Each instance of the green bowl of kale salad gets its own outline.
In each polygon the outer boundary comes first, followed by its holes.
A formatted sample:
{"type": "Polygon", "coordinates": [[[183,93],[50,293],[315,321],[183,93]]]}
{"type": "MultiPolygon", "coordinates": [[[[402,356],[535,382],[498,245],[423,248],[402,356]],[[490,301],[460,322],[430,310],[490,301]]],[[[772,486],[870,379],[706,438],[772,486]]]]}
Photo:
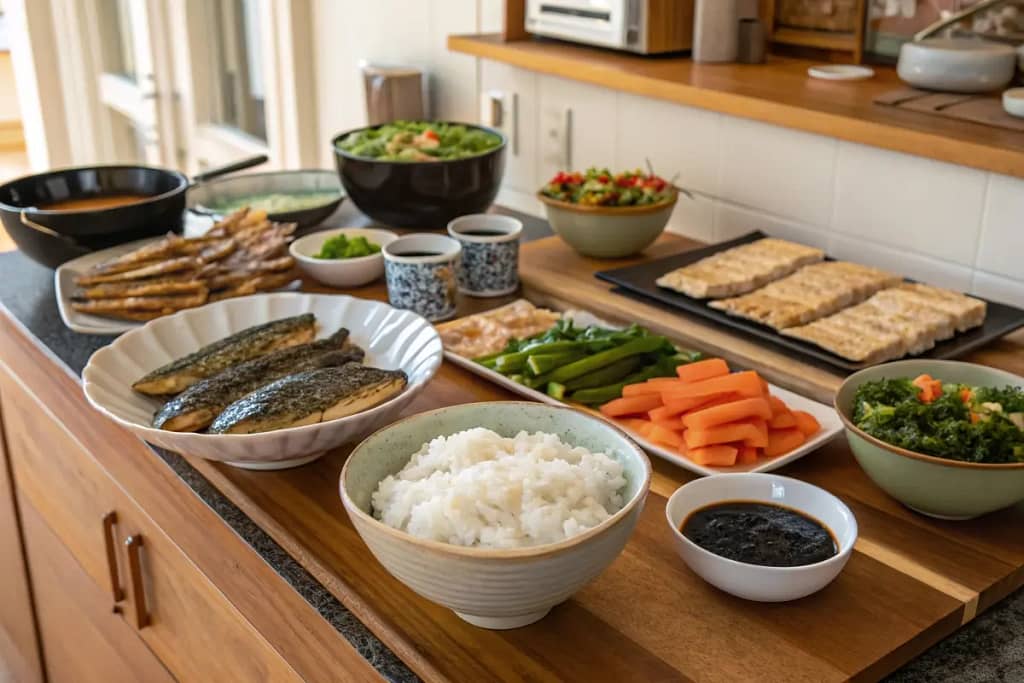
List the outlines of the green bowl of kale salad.
{"type": "Polygon", "coordinates": [[[835,406],[845,426],[848,440],[857,462],[880,488],[912,509],[923,514],[944,519],[967,519],[1024,502],[1024,379],[1009,372],[966,362],[931,360],[906,360],[875,366],[848,376],[836,394],[835,406]]]}

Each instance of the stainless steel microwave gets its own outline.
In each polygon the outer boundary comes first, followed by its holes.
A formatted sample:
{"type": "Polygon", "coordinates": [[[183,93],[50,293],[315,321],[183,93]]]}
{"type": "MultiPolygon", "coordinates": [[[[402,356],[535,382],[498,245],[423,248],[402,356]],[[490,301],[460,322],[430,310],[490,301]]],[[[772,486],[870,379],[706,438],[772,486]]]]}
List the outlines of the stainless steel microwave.
{"type": "Polygon", "coordinates": [[[645,54],[653,54],[686,50],[692,47],[694,15],[694,0],[527,0],[526,30],[533,34],[581,43],[645,54]]]}

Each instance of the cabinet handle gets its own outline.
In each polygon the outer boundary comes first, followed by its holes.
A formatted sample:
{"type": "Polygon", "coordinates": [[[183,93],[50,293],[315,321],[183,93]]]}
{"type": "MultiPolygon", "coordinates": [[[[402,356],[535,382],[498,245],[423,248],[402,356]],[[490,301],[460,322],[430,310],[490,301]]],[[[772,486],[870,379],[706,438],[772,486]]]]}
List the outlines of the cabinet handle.
{"type": "Polygon", "coordinates": [[[518,93],[513,93],[512,98],[512,155],[518,157],[519,155],[519,98],[518,93]]]}
{"type": "Polygon", "coordinates": [[[141,535],[131,535],[124,541],[127,548],[132,595],[131,597],[135,607],[137,629],[142,629],[151,622],[146,607],[140,556],[140,550],[143,545],[143,539],[141,535]]]}
{"type": "MultiPolygon", "coordinates": [[[[113,537],[114,526],[117,522],[117,515],[115,511],[110,511],[102,518],[103,526],[104,541],[110,577],[113,599],[115,603],[119,602],[124,599],[124,592],[120,584],[119,578],[114,536],[113,537]]],[[[115,612],[119,609],[115,606],[115,612]]]]}

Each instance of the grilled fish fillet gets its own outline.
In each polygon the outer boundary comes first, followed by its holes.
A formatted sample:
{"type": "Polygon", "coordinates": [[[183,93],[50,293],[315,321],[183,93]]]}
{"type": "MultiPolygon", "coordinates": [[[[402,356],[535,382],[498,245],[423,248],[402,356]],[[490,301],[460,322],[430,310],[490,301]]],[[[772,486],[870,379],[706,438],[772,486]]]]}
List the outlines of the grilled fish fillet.
{"type": "Polygon", "coordinates": [[[154,414],[153,427],[171,431],[194,432],[207,427],[227,406],[246,395],[276,380],[289,375],[323,367],[339,366],[349,362],[362,362],[364,351],[357,346],[344,344],[349,332],[343,329],[328,338],[276,351],[261,357],[233,366],[214,376],[197,382],[167,403],[154,414]]]}
{"type": "Polygon", "coordinates": [[[209,432],[224,434],[246,434],[314,424],[347,416],[369,409],[399,394],[407,386],[407,377],[402,370],[384,370],[352,363],[341,366],[307,371],[280,379],[240,399],[229,406],[213,421],[209,432]]]}
{"type": "Polygon", "coordinates": [[[803,266],[823,260],[824,251],[776,238],[765,238],[717,253],[684,267],[666,273],[656,281],[659,286],[677,291],[695,298],[719,298],[739,295],[753,290],[769,282],[792,273],[803,266]]]}
{"type": "Polygon", "coordinates": [[[244,362],[271,352],[311,341],[316,331],[315,317],[308,313],[248,328],[203,347],[193,353],[154,370],[135,382],[131,387],[141,393],[156,396],[170,395],[179,393],[200,380],[214,375],[233,365],[244,362]]]}

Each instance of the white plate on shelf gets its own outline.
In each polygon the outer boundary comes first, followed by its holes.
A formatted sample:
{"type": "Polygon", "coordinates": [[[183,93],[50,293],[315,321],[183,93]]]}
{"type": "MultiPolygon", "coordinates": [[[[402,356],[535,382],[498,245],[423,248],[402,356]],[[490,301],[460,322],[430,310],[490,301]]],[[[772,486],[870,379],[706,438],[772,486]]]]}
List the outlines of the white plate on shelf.
{"type": "MultiPolygon", "coordinates": [[[[624,431],[648,452],[700,475],[710,475],[741,472],[769,472],[801,458],[827,443],[843,431],[843,425],[833,408],[770,384],[770,392],[782,400],[792,409],[808,412],[817,419],[821,427],[820,431],[799,447],[784,455],[773,458],[759,458],[756,463],[723,468],[702,466],[676,452],[649,441],[628,427],[614,420],[609,420],[624,431]]],[[[449,351],[445,351],[446,359],[517,394],[552,405],[566,405],[544,393],[517,383],[495,371],[449,351]]],[[[588,411],[605,419],[598,411],[588,411]]],[[[575,405],[578,409],[589,410],[581,406],[575,405]]]]}
{"type": "Polygon", "coordinates": [[[423,318],[412,312],[395,309],[383,302],[360,299],[346,295],[279,293],[248,296],[225,300],[161,317],[126,333],[92,355],[82,373],[85,396],[97,410],[150,443],[164,448],[249,469],[279,469],[307,463],[330,449],[358,439],[394,421],[433,376],[442,362],[442,347],[439,333],[423,318]],[[403,369],[408,377],[407,389],[387,402],[357,414],[322,423],[255,434],[216,434],[171,432],[150,427],[153,414],[161,402],[131,390],[132,382],[154,369],[248,327],[304,313],[314,313],[319,327],[318,337],[324,337],[345,326],[350,332],[350,339],[366,351],[365,364],[387,369],[403,369]]]}

